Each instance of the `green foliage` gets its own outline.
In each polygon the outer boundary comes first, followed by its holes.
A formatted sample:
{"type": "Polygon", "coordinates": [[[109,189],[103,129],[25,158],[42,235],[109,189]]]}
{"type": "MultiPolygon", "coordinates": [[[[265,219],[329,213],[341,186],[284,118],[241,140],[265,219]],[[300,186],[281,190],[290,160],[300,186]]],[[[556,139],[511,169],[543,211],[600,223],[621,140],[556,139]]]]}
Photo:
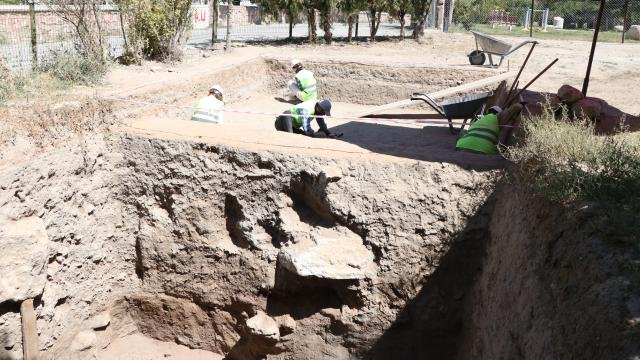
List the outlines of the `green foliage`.
{"type": "Polygon", "coordinates": [[[601,219],[620,235],[625,235],[633,227],[640,227],[635,220],[640,209],[640,135],[636,133],[623,133],[612,136],[598,136],[594,134],[594,126],[589,122],[569,122],[566,117],[558,122],[549,110],[543,116],[527,120],[524,124],[523,135],[521,144],[506,150],[506,156],[515,163],[510,171],[511,178],[553,201],[565,204],[592,204],[597,207],[601,219]]]}
{"type": "Polygon", "coordinates": [[[191,24],[190,18],[191,0],[160,0],[156,1],[146,0],[122,0],[118,3],[129,20],[130,40],[132,49],[127,50],[133,56],[139,53],[149,58],[160,60],[179,60],[181,56],[180,47],[191,24]]]}
{"type": "Polygon", "coordinates": [[[99,61],[93,60],[89,57],[81,56],[75,54],[63,53],[57,53],[52,60],[39,66],[38,71],[46,73],[59,80],[68,84],[91,85],[99,83],[103,78],[107,71],[107,65],[99,61]]]}

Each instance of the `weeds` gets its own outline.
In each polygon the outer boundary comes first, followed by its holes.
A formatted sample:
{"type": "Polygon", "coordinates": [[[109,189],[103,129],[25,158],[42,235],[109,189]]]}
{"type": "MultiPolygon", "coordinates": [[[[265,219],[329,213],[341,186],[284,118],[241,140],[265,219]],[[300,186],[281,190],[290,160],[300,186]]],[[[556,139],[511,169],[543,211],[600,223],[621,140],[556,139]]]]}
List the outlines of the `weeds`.
{"type": "Polygon", "coordinates": [[[633,133],[622,133],[612,136],[598,136],[594,134],[594,126],[589,122],[581,121],[569,122],[565,115],[561,121],[556,120],[550,110],[543,115],[525,122],[520,144],[505,151],[505,155],[514,163],[508,175],[514,180],[530,187],[537,193],[552,201],[567,204],[590,204],[598,209],[599,218],[604,221],[597,226],[608,225],[614,232],[616,237],[634,237],[640,227],[636,217],[640,209],[640,135],[633,133]]]}
{"type": "Polygon", "coordinates": [[[50,74],[53,77],[70,85],[78,84],[81,85],[92,85],[100,83],[108,69],[107,65],[99,61],[93,60],[89,57],[66,53],[58,53],[51,61],[39,66],[38,71],[50,74]]]}

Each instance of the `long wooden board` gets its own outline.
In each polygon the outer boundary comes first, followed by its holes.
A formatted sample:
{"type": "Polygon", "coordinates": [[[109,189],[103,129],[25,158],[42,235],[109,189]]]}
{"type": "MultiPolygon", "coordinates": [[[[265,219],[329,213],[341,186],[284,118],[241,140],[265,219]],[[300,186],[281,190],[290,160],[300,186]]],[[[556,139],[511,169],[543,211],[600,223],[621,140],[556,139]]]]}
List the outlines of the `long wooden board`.
{"type": "MultiPolygon", "coordinates": [[[[435,100],[451,96],[456,94],[473,90],[501,82],[502,81],[509,79],[515,76],[515,72],[508,72],[497,75],[454,87],[441,90],[428,94],[431,98],[435,100]]],[[[380,112],[392,109],[400,108],[412,104],[412,99],[406,99],[386,104],[369,109],[365,112],[354,115],[357,117],[363,117],[380,113],[380,112]]]]}
{"type": "Polygon", "coordinates": [[[20,308],[22,323],[22,336],[23,356],[25,360],[38,360],[39,356],[39,351],[38,336],[36,320],[33,304],[33,299],[27,299],[22,302],[20,308]]]}

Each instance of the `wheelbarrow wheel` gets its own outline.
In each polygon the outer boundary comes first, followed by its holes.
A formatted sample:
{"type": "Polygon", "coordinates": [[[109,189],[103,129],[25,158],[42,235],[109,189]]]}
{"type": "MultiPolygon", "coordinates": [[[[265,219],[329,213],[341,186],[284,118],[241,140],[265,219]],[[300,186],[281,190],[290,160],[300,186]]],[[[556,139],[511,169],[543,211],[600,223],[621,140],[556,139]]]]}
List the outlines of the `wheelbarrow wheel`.
{"type": "Polygon", "coordinates": [[[470,64],[475,65],[483,65],[486,59],[486,56],[482,51],[478,50],[473,50],[468,56],[470,64]]]}

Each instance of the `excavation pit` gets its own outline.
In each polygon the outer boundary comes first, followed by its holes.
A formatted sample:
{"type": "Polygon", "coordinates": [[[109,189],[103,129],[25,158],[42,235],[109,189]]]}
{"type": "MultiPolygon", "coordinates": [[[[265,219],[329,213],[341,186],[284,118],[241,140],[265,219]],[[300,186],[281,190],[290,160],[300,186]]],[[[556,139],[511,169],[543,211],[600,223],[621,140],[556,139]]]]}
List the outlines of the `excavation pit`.
{"type": "MultiPolygon", "coordinates": [[[[390,156],[415,160],[446,162],[476,168],[496,168],[502,165],[499,159],[454,152],[456,137],[450,134],[442,118],[420,102],[414,102],[411,106],[374,114],[387,119],[376,120],[355,118],[375,106],[407,99],[415,92],[429,93],[484,79],[497,74],[494,70],[463,67],[431,67],[400,65],[387,66],[347,62],[321,62],[305,61],[305,66],[314,72],[318,81],[319,97],[331,100],[333,104],[332,113],[335,118],[328,120],[328,125],[333,132],[345,134],[340,140],[314,139],[274,132],[274,122],[276,115],[290,109],[292,104],[286,102],[286,83],[292,76],[288,61],[260,58],[206,76],[197,83],[170,90],[164,89],[146,98],[150,101],[159,101],[171,105],[188,107],[204,94],[211,84],[221,84],[225,91],[226,100],[225,125],[213,125],[189,121],[191,109],[149,105],[130,122],[133,130],[167,138],[194,139],[211,143],[221,143],[242,148],[267,149],[305,153],[345,153],[355,157],[390,156]],[[416,121],[407,121],[406,118],[421,118],[416,121]]],[[[491,84],[483,89],[491,90],[498,84],[491,84]]]]}
{"type": "MultiPolygon", "coordinates": [[[[48,359],[177,358],[287,359],[291,358],[382,359],[607,358],[630,358],[639,351],[631,320],[638,317],[639,297],[627,290],[628,283],[617,276],[618,258],[631,263],[634,255],[583,226],[593,219],[586,214],[567,213],[515,186],[495,184],[501,170],[484,170],[482,157],[465,157],[452,151],[453,138],[446,127],[379,123],[331,120],[330,125],[346,133],[344,140],[318,139],[273,132],[273,115],[228,113],[223,126],[190,122],[188,106],[214,82],[227,87],[228,107],[278,113],[289,106],[276,100],[290,75],[284,61],[257,59],[182,85],[142,89],[145,95],[123,94],[135,102],[117,112],[121,124],[113,132],[85,136],[27,162],[5,167],[0,172],[0,230],[5,244],[23,244],[18,257],[30,267],[6,269],[2,281],[24,291],[0,298],[0,358],[20,358],[21,348],[19,301],[34,296],[42,357],[48,359]]],[[[408,67],[403,72],[391,67],[339,63],[309,64],[336,105],[336,114],[356,113],[369,106],[404,99],[409,92],[438,90],[472,78],[445,77],[451,83],[419,83],[437,69],[408,67]],[[374,83],[379,97],[353,97],[358,92],[369,94],[374,83]]],[[[467,70],[448,69],[458,75],[467,70]]]]}

